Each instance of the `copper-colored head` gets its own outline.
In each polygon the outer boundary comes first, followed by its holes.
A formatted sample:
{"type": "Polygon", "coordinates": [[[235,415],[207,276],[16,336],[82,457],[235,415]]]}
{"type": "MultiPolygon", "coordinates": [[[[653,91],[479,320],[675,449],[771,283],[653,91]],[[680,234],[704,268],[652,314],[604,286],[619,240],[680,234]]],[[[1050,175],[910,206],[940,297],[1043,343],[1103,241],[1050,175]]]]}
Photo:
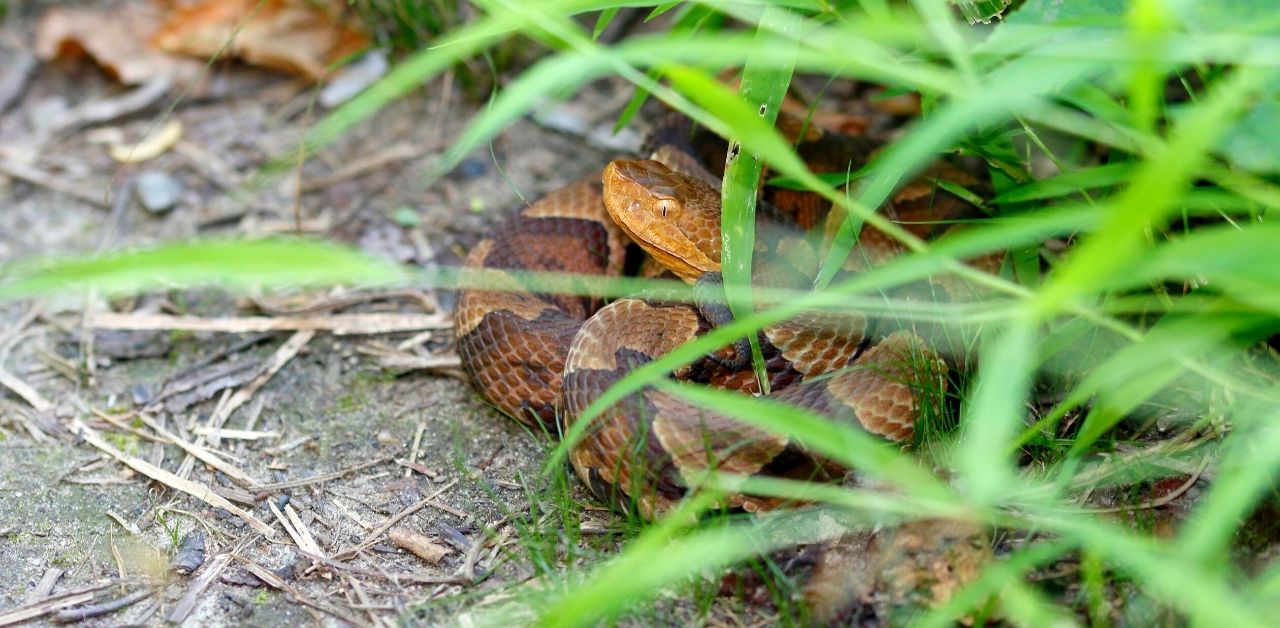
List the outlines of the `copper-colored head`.
{"type": "Polygon", "coordinates": [[[604,169],[603,178],[605,205],[615,222],[638,244],[659,262],[686,281],[693,281],[706,272],[720,272],[720,193],[709,184],[699,179],[673,171],[660,162],[649,160],[615,160],[604,169]]]}

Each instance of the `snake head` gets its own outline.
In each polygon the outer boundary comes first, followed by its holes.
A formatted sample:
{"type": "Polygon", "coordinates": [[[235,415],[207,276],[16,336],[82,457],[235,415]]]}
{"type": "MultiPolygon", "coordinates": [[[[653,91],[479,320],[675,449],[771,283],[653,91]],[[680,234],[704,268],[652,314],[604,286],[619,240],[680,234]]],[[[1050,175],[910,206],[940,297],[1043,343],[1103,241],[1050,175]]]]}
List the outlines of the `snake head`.
{"type": "Polygon", "coordinates": [[[660,162],[651,160],[615,160],[604,169],[603,178],[605,205],[613,219],[632,239],[661,264],[683,279],[691,282],[706,273],[720,271],[720,193],[704,180],[672,170],[660,162]]]}

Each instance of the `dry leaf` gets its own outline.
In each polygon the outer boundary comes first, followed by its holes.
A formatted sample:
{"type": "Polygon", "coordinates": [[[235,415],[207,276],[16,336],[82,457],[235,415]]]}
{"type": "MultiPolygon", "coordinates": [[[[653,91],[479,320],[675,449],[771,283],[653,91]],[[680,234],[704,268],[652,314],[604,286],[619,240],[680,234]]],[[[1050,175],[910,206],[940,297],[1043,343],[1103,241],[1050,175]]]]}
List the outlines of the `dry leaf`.
{"type": "Polygon", "coordinates": [[[191,7],[176,9],[151,41],[162,50],[208,59],[222,52],[240,58],[246,62],[296,73],[315,79],[323,76],[327,66],[364,48],[369,41],[366,35],[342,22],[343,2],[317,3],[304,0],[207,0],[191,7]]]}
{"type": "Polygon", "coordinates": [[[136,143],[121,142],[112,144],[108,150],[111,157],[118,162],[127,163],[137,163],[154,159],[173,147],[181,138],[183,134],[183,126],[178,120],[170,120],[165,126],[152,132],[136,143]]]}
{"type": "Polygon", "coordinates": [[[198,62],[173,56],[153,49],[147,42],[163,20],[163,11],[152,2],[127,2],[107,11],[89,8],[54,8],[43,16],[39,25],[35,44],[37,55],[45,61],[64,58],[90,57],[110,75],[126,85],[144,84],[160,76],[169,75],[182,84],[199,77],[201,66],[198,62]]]}

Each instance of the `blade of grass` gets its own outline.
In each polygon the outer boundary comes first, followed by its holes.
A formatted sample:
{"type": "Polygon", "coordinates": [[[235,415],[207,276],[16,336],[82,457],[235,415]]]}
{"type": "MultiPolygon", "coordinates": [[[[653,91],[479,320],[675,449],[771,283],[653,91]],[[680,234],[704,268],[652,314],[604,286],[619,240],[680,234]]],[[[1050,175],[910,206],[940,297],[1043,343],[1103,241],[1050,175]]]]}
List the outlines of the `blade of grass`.
{"type": "Polygon", "coordinates": [[[286,286],[347,284],[368,286],[406,281],[410,276],[395,265],[371,258],[349,248],[325,242],[281,238],[244,241],[219,240],[163,245],[154,248],[122,251],[96,256],[39,259],[0,267],[0,301],[93,288],[104,294],[133,294],[148,290],[211,285],[241,290],[286,286]]]}

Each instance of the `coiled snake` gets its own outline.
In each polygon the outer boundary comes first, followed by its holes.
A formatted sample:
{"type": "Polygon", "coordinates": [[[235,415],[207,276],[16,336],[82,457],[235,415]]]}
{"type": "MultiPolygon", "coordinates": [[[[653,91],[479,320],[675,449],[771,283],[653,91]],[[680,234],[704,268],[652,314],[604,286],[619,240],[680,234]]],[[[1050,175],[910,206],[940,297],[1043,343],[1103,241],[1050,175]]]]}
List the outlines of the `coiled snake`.
{"type": "MultiPolygon", "coordinates": [[[[484,289],[464,290],[455,315],[458,350],[474,385],[500,410],[523,423],[557,433],[572,425],[587,406],[627,373],[731,318],[718,296],[721,246],[718,181],[695,155],[725,155],[725,142],[686,123],[668,122],[651,135],[647,151],[652,160],[614,160],[603,171],[551,192],[504,222],[470,252],[464,268],[496,271],[550,271],[616,276],[623,272],[630,242],[637,244],[666,273],[696,284],[697,305],[626,297],[603,306],[601,298],[539,293],[525,288],[511,275],[484,289]]],[[[672,395],[650,388],[625,399],[601,414],[569,456],[579,476],[600,498],[616,502],[625,494],[647,518],[667,511],[686,494],[688,481],[713,466],[726,472],[820,479],[838,478],[842,469],[794,442],[693,406],[672,395]]],[[[860,312],[811,312],[763,329],[759,335],[774,398],[895,441],[910,440],[921,406],[921,388],[937,389],[946,365],[920,337],[906,330],[876,332],[877,323],[860,312]]],[[[803,230],[822,225],[827,203],[808,194],[765,188],[757,226],[756,267],[759,280],[777,286],[796,285],[821,257],[803,230]]],[[[924,177],[903,187],[883,213],[914,223],[953,219],[970,212],[972,207],[924,177]]],[[[864,165],[875,147],[869,141],[808,129],[796,147],[815,172],[848,172],[864,165]]],[[[752,392],[757,386],[744,339],[679,370],[674,377],[752,392]]],[[[896,243],[877,231],[864,228],[859,251],[845,266],[853,270],[897,254],[896,243]]],[[[779,501],[736,494],[730,504],[752,511],[774,508],[779,501]]],[[[977,181],[963,171],[941,165],[949,179],[976,186],[977,181]]],[[[926,237],[933,227],[916,223],[911,229],[926,237]]]]}

